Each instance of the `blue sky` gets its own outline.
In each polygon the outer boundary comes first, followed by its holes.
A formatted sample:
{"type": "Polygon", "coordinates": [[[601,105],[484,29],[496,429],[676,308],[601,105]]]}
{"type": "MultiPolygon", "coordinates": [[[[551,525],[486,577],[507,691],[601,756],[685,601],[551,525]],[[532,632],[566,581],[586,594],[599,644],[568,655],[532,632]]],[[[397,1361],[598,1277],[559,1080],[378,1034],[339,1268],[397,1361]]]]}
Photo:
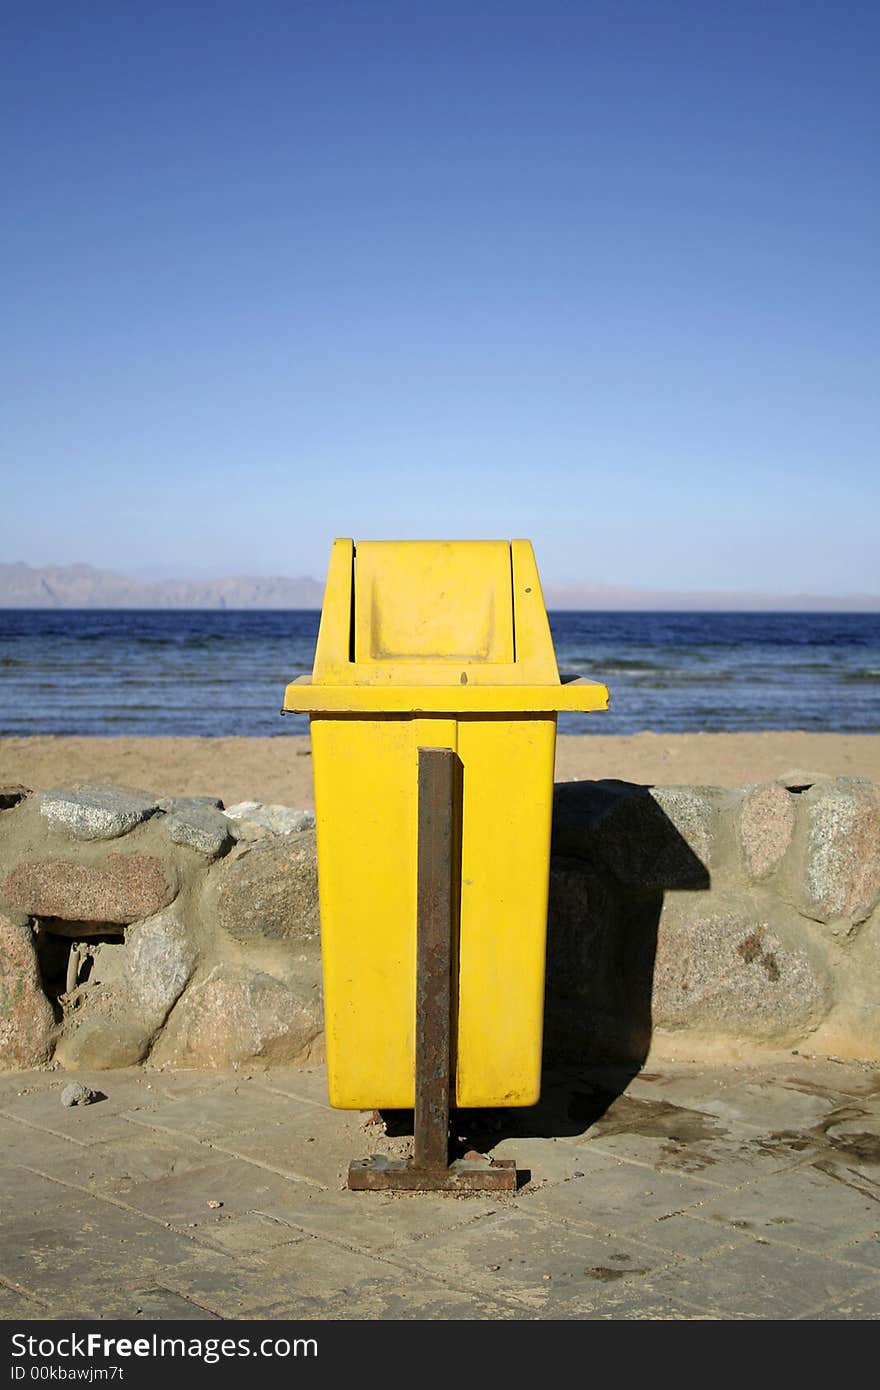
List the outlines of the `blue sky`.
{"type": "Polygon", "coordinates": [[[145,4],[68,1],[4,5],[0,41],[7,71],[2,100],[2,493],[0,558],[40,564],[81,560],[129,574],[324,573],[331,537],[532,537],[544,580],[650,587],[851,593],[880,591],[878,552],[880,6],[872,2],[623,0],[462,3],[376,0],[145,4]]]}

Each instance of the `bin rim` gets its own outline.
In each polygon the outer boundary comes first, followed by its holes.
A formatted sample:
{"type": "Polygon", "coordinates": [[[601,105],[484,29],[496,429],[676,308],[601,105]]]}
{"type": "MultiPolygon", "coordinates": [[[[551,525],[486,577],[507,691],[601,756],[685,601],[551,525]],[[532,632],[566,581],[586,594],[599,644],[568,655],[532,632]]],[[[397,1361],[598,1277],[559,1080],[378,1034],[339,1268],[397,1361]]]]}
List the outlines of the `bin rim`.
{"type": "Polygon", "coordinates": [[[441,713],[454,716],[485,713],[546,714],[574,711],[584,712],[606,710],[609,704],[609,689],[600,682],[578,676],[562,677],[560,683],[511,685],[474,684],[457,686],[443,685],[385,686],[350,684],[314,684],[311,675],[303,675],[286,686],[282,713],[337,714],[352,713],[371,714],[441,713]]]}

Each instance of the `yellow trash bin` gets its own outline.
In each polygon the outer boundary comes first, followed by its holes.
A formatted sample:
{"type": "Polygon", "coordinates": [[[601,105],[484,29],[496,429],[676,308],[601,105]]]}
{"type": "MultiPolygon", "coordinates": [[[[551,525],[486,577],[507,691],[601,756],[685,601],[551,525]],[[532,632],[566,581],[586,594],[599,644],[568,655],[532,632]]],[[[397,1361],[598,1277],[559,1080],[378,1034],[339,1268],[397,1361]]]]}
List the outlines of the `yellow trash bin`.
{"type": "Polygon", "coordinates": [[[454,1103],[461,1107],[530,1105],[539,1099],[553,778],[557,711],[607,709],[607,687],[581,678],[560,680],[531,543],[525,540],[366,542],[339,539],[333,545],[312,677],[300,677],[285,688],[284,711],[310,713],[315,793],[329,1095],[338,1108],[413,1108],[415,1098],[416,930],[418,748],[454,749],[463,768],[459,928],[453,997],[454,1103]]]}

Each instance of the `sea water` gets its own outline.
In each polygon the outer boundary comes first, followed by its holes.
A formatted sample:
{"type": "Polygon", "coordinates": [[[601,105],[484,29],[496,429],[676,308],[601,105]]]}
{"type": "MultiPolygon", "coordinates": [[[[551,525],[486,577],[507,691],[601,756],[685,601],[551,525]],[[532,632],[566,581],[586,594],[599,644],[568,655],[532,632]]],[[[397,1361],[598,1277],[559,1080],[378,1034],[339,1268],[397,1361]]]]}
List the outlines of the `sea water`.
{"type": "MultiPolygon", "coordinates": [[[[307,718],[279,714],[286,682],[311,670],[320,614],[312,611],[8,610],[0,610],[0,735],[270,735],[307,731],[307,718]]],[[[549,617],[560,668],[607,682],[612,694],[609,712],[560,716],[561,733],[609,733],[799,729],[810,731],[880,732],[880,614],[633,612],[557,612],[549,617]]]]}

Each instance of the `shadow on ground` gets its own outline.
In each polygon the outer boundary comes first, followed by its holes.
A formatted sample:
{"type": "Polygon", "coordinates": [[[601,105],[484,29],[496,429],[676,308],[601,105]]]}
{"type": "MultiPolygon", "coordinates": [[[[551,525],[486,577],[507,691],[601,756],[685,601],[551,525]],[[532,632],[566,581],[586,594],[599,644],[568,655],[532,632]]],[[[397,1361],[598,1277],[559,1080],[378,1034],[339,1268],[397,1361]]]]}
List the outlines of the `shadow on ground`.
{"type": "MultiPolygon", "coordinates": [[[[658,931],[666,890],[706,891],[711,883],[709,871],[644,785],[613,781],[558,783],[555,792],[548,921],[542,1096],[537,1105],[520,1109],[458,1110],[452,1125],[458,1151],[485,1150],[508,1137],[559,1137],[583,1134],[600,1120],[643,1067],[652,1036],[652,996],[658,931]]],[[[413,1134],[412,1111],[382,1111],[389,1135],[413,1134]]]]}

